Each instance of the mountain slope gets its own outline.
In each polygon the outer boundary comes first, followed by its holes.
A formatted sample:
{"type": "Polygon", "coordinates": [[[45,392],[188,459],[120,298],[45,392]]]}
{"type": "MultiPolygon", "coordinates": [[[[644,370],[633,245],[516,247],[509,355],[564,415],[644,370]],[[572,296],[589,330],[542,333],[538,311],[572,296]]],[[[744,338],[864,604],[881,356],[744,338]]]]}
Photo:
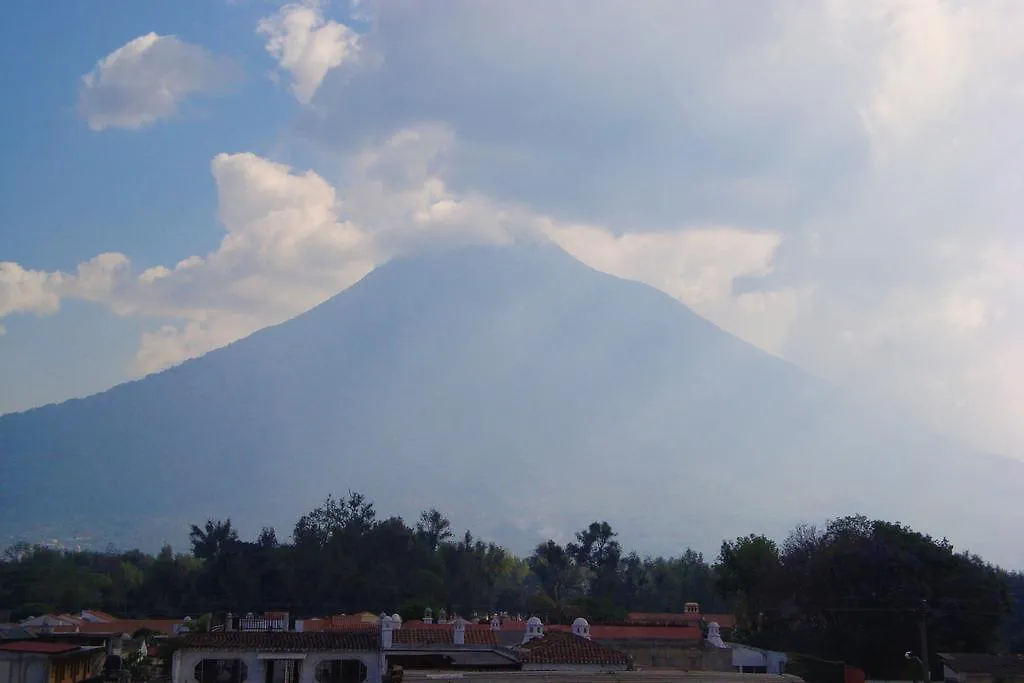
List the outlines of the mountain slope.
{"type": "Polygon", "coordinates": [[[172,369],[94,396],[0,418],[0,510],[0,536],[48,522],[74,526],[80,518],[125,542],[146,541],[151,547],[168,534],[184,535],[184,522],[231,515],[247,532],[274,523],[281,531],[330,492],[359,489],[386,511],[410,516],[432,504],[451,514],[455,523],[523,550],[550,527],[567,532],[595,518],[607,518],[622,532],[624,542],[652,551],[675,551],[685,544],[712,551],[723,537],[757,530],[780,535],[795,522],[854,512],[897,519],[944,534],[994,559],[1024,565],[1024,553],[1006,547],[1021,514],[1015,497],[1024,481],[1024,464],[972,454],[857,405],[800,370],[739,341],[655,289],[594,272],[552,246],[477,247],[390,263],[308,313],[172,369]]]}

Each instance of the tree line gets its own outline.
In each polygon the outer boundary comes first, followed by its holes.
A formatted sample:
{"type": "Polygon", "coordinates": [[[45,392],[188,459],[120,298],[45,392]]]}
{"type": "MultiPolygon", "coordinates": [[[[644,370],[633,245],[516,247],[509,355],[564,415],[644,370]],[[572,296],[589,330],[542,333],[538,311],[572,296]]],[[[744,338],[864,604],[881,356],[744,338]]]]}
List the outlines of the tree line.
{"type": "Polygon", "coordinates": [[[457,536],[447,518],[437,509],[428,509],[411,526],[399,517],[379,517],[373,503],[357,492],[331,498],[298,519],[288,539],[281,541],[273,528],[264,528],[254,541],[241,540],[230,519],[209,521],[191,528],[189,553],[177,553],[167,545],[155,556],[139,551],[62,551],[20,544],[7,549],[0,564],[0,608],[12,610],[12,618],[93,608],[128,617],[184,617],[210,613],[288,611],[297,616],[318,616],[367,610],[397,612],[405,619],[420,618],[428,607],[470,617],[499,611],[540,615],[547,621],[567,622],[579,615],[599,623],[623,622],[628,612],[682,612],[686,602],[699,602],[704,613],[731,613],[737,618],[731,639],[769,648],[853,663],[884,679],[906,676],[904,652],[916,649],[922,620],[926,626],[931,654],[944,651],[1024,652],[1024,574],[1002,570],[971,554],[900,524],[854,516],[833,520],[823,527],[799,526],[781,543],[758,534],[725,541],[713,561],[688,548],[675,557],[650,557],[623,550],[610,523],[596,520],[564,545],[551,540],[539,544],[528,557],[518,557],[497,544],[475,538],[469,531],[457,536]]]}

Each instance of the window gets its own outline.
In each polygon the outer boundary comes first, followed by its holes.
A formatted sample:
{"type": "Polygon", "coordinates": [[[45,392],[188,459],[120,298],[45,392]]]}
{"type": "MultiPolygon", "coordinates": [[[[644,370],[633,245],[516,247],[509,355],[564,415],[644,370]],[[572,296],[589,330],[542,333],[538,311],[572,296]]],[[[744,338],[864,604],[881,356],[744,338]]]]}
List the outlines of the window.
{"type": "Polygon", "coordinates": [[[298,683],[299,679],[300,663],[295,660],[265,660],[265,683],[298,683]]]}
{"type": "Polygon", "coordinates": [[[244,683],[248,678],[248,669],[245,663],[240,660],[232,659],[206,659],[199,662],[194,668],[194,680],[200,683],[244,683]]]}
{"type": "Polygon", "coordinates": [[[325,660],[316,667],[315,678],[318,683],[361,683],[367,679],[367,667],[363,662],[357,659],[345,659],[341,660],[325,660]]]}

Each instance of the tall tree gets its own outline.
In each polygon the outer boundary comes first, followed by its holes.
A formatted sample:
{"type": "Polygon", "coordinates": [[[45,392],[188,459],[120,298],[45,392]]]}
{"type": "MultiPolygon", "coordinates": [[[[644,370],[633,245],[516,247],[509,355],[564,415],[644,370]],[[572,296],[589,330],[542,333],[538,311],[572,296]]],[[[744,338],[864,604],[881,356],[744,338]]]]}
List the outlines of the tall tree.
{"type": "Polygon", "coordinates": [[[762,627],[765,609],[773,606],[777,598],[776,589],[780,576],[781,562],[778,548],[775,542],[762,535],[752,534],[732,541],[723,541],[715,568],[718,588],[722,594],[736,599],[744,625],[748,630],[757,631],[762,627]]]}

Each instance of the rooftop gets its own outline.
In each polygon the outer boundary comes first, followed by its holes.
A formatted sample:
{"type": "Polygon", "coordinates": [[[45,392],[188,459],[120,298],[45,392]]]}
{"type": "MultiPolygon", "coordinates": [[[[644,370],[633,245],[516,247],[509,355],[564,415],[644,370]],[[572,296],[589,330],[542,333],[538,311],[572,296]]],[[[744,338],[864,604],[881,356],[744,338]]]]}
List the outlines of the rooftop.
{"type": "Polygon", "coordinates": [[[22,641],[0,644],[0,652],[57,655],[69,654],[84,649],[77,645],[64,643],[41,642],[32,640],[33,641],[22,641]]]}
{"type": "Polygon", "coordinates": [[[558,631],[545,634],[543,637],[529,641],[521,646],[523,664],[580,665],[627,666],[631,663],[629,656],[617,650],[577,635],[558,631]]]}
{"type": "Polygon", "coordinates": [[[939,657],[952,669],[960,673],[987,674],[998,676],[1024,676],[1024,655],[995,655],[980,653],[939,653],[939,657]]]}
{"type": "Polygon", "coordinates": [[[141,629],[148,629],[159,634],[170,635],[175,634],[175,627],[184,623],[182,619],[112,619],[107,621],[97,622],[82,622],[72,625],[59,625],[51,627],[50,632],[56,633],[114,634],[119,633],[131,635],[141,629]]]}
{"type": "MultiPolygon", "coordinates": [[[[454,645],[454,626],[446,624],[441,625],[420,625],[410,628],[406,627],[393,632],[393,642],[395,646],[405,646],[454,645]]],[[[495,646],[499,644],[495,632],[490,629],[489,625],[477,624],[467,624],[465,630],[465,645],[474,646],[495,646]]]]}
{"type": "Polygon", "coordinates": [[[289,652],[324,651],[377,651],[380,646],[379,632],[375,630],[362,629],[353,631],[290,632],[278,631],[235,631],[204,633],[197,633],[186,636],[182,648],[210,650],[231,650],[240,649],[260,651],[289,652]]]}

